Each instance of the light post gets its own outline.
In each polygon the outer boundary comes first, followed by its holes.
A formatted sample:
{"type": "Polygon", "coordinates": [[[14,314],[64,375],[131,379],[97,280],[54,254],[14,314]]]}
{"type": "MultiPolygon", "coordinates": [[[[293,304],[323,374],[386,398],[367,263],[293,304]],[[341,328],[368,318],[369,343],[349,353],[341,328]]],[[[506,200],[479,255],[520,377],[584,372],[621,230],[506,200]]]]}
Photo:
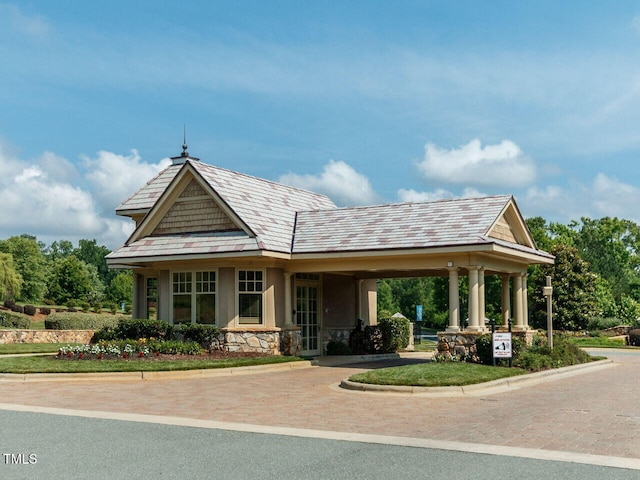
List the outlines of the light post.
{"type": "Polygon", "coordinates": [[[551,284],[551,276],[546,276],[546,286],[543,287],[543,294],[546,298],[547,302],[547,321],[548,343],[549,349],[552,350],[553,348],[553,342],[552,319],[552,298],[553,288],[551,284]]]}

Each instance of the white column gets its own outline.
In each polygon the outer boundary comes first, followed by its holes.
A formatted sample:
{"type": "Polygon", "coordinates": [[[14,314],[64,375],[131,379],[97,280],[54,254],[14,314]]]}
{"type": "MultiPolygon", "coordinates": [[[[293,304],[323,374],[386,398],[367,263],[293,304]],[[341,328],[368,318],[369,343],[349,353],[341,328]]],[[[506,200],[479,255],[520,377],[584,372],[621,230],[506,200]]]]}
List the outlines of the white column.
{"type": "Polygon", "coordinates": [[[478,307],[479,321],[479,325],[481,330],[485,330],[486,305],[485,282],[484,268],[481,267],[478,272],[478,301],[479,309],[478,307]]]}
{"type": "Polygon", "coordinates": [[[525,273],[522,276],[522,292],[523,300],[522,298],[523,318],[523,324],[525,329],[529,329],[528,312],[528,287],[527,283],[528,275],[529,274],[525,273]]]}
{"type": "Polygon", "coordinates": [[[456,332],[460,331],[460,321],[459,298],[458,268],[454,267],[450,267],[449,269],[449,325],[446,330],[448,332],[456,332]]]}
{"type": "Polygon", "coordinates": [[[508,327],[508,322],[511,316],[511,308],[510,285],[510,276],[507,274],[503,274],[501,278],[502,280],[502,310],[502,326],[506,328],[508,327]]]}
{"type": "Polygon", "coordinates": [[[142,308],[142,299],[140,295],[140,283],[143,281],[144,277],[134,272],[133,277],[132,305],[132,319],[138,319],[143,318],[145,309],[142,308]]]}
{"type": "Polygon", "coordinates": [[[480,329],[479,324],[479,293],[478,276],[479,268],[476,266],[470,266],[468,278],[469,282],[468,311],[469,315],[469,321],[468,330],[477,331],[480,329]]]}
{"type": "Polygon", "coordinates": [[[522,291],[522,277],[520,273],[518,273],[513,276],[514,282],[514,317],[515,323],[514,328],[520,330],[524,329],[523,316],[523,306],[522,302],[523,298],[522,291]]]}
{"type": "Polygon", "coordinates": [[[358,278],[357,283],[357,313],[358,319],[360,319],[364,320],[363,315],[363,309],[362,288],[363,280],[358,278]]]}
{"type": "Polygon", "coordinates": [[[284,285],[285,323],[285,327],[289,327],[293,326],[293,316],[292,293],[292,273],[288,272],[284,272],[284,285]]]}

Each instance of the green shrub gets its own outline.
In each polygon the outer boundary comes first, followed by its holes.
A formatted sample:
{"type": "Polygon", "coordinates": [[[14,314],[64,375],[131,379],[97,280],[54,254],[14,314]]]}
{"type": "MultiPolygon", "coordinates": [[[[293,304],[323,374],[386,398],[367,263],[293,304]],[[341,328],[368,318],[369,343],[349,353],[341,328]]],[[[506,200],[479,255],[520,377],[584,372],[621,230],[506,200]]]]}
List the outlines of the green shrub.
{"type": "Polygon", "coordinates": [[[361,352],[355,350],[354,353],[370,353],[375,354],[383,352],[383,333],[379,324],[374,326],[365,326],[364,330],[365,342],[365,351],[361,352]]]}
{"type": "Polygon", "coordinates": [[[4,307],[11,310],[12,308],[16,305],[14,300],[4,300],[4,307]]]}
{"type": "Polygon", "coordinates": [[[352,353],[351,348],[347,345],[341,342],[337,341],[331,341],[327,343],[326,352],[327,355],[351,355],[352,353]]]}
{"type": "Polygon", "coordinates": [[[22,306],[15,304],[11,307],[11,309],[12,311],[18,313],[24,313],[24,309],[22,306]]]}
{"type": "Polygon", "coordinates": [[[405,349],[409,345],[410,339],[410,323],[408,319],[404,318],[381,318],[378,323],[382,333],[383,352],[394,352],[405,349]]]}
{"type": "Polygon", "coordinates": [[[118,322],[114,330],[115,337],[118,339],[132,339],[136,340],[142,338],[163,340],[172,338],[173,330],[173,326],[167,322],[158,320],[140,319],[125,319],[121,318],[118,322]]]}
{"type": "Polygon", "coordinates": [[[84,312],[88,312],[90,310],[91,306],[89,302],[83,301],[79,303],[80,307],[84,312]]]}
{"type": "Polygon", "coordinates": [[[197,355],[202,353],[202,348],[200,344],[196,342],[187,342],[175,340],[166,340],[162,341],[151,341],[146,343],[152,351],[164,354],[174,354],[197,355]]]}
{"type": "Polygon", "coordinates": [[[93,303],[92,307],[95,313],[101,313],[102,309],[102,303],[98,301],[97,301],[93,303]]]}
{"type": "Polygon", "coordinates": [[[538,371],[552,368],[554,367],[553,360],[547,348],[547,352],[527,350],[523,352],[521,352],[517,359],[514,360],[513,365],[529,371],[538,371]]]}
{"type": "Polygon", "coordinates": [[[7,312],[0,312],[0,327],[4,328],[21,329],[30,329],[30,322],[29,318],[7,312]]]}
{"type": "Polygon", "coordinates": [[[118,318],[114,317],[91,313],[53,313],[46,317],[45,322],[45,328],[53,330],[97,330],[107,326],[114,326],[118,323],[118,318]]]}
{"type": "Polygon", "coordinates": [[[606,329],[618,326],[622,324],[621,320],[617,318],[612,318],[592,317],[589,321],[587,327],[588,331],[595,331],[606,330],[606,329]]]}
{"type": "Polygon", "coordinates": [[[212,343],[216,340],[219,334],[219,330],[215,325],[200,324],[182,323],[176,328],[174,333],[181,336],[184,341],[193,341],[208,349],[212,343]]]}
{"type": "Polygon", "coordinates": [[[98,330],[94,332],[94,333],[89,343],[97,343],[107,341],[112,341],[116,340],[115,331],[115,326],[104,326],[98,330]]]}
{"type": "Polygon", "coordinates": [[[47,307],[41,307],[39,310],[41,314],[46,315],[50,315],[51,313],[51,309],[47,307]]]}
{"type": "Polygon", "coordinates": [[[32,305],[25,305],[24,308],[24,312],[26,315],[33,316],[36,314],[36,307],[32,305]]]}

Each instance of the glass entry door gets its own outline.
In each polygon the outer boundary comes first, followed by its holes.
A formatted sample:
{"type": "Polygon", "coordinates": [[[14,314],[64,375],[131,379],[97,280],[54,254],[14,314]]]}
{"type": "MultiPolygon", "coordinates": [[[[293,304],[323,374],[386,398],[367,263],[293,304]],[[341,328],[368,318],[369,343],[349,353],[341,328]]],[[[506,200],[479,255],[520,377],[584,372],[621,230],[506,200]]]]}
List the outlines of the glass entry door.
{"type": "Polygon", "coordinates": [[[319,287],[305,284],[296,284],[296,324],[301,328],[302,344],[302,355],[320,355],[322,346],[319,336],[319,287]]]}

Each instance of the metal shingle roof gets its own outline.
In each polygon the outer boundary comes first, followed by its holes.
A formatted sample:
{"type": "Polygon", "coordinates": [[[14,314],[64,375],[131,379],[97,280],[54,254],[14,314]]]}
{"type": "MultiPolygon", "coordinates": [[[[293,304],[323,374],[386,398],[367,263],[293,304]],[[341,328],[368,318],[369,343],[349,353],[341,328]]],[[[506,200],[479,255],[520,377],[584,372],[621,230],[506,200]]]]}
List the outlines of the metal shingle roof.
{"type": "Polygon", "coordinates": [[[117,249],[108,258],[115,259],[265,250],[287,253],[321,253],[420,248],[447,246],[496,243],[495,239],[485,236],[513,198],[509,196],[499,196],[418,203],[407,203],[345,208],[338,209],[326,196],[199,162],[189,160],[187,164],[169,166],[117,208],[117,213],[147,212],[151,209],[182,168],[189,164],[256,236],[247,235],[243,232],[169,235],[143,238],[117,249]]]}
{"type": "Polygon", "coordinates": [[[125,215],[129,212],[144,210],[149,210],[155,203],[165,190],[166,188],[180,170],[181,165],[171,165],[157,175],[115,209],[118,215],[125,215]]]}
{"type": "Polygon", "coordinates": [[[408,203],[336,209],[331,210],[298,212],[293,253],[347,252],[373,250],[415,248],[422,248],[491,242],[485,236],[511,199],[510,195],[479,198],[451,200],[420,203],[408,203]]]}
{"type": "MultiPolygon", "coordinates": [[[[259,248],[278,252],[290,253],[297,210],[336,209],[335,204],[326,196],[252,176],[209,165],[198,161],[188,161],[189,165],[198,173],[259,239],[258,244],[259,248]]],[[[185,165],[171,165],[163,171],[117,208],[117,214],[125,215],[132,212],[150,210],[182,168],[186,168],[185,165]]],[[[182,241],[182,235],[162,237],[171,239],[179,245],[182,241]]],[[[232,245],[224,244],[232,251],[232,245]]]]}
{"type": "Polygon", "coordinates": [[[181,255],[195,255],[236,252],[259,251],[259,240],[247,236],[242,232],[219,232],[221,233],[168,235],[155,237],[147,237],[119,248],[107,255],[107,259],[116,259],[125,260],[133,258],[158,257],[181,255]]]}

